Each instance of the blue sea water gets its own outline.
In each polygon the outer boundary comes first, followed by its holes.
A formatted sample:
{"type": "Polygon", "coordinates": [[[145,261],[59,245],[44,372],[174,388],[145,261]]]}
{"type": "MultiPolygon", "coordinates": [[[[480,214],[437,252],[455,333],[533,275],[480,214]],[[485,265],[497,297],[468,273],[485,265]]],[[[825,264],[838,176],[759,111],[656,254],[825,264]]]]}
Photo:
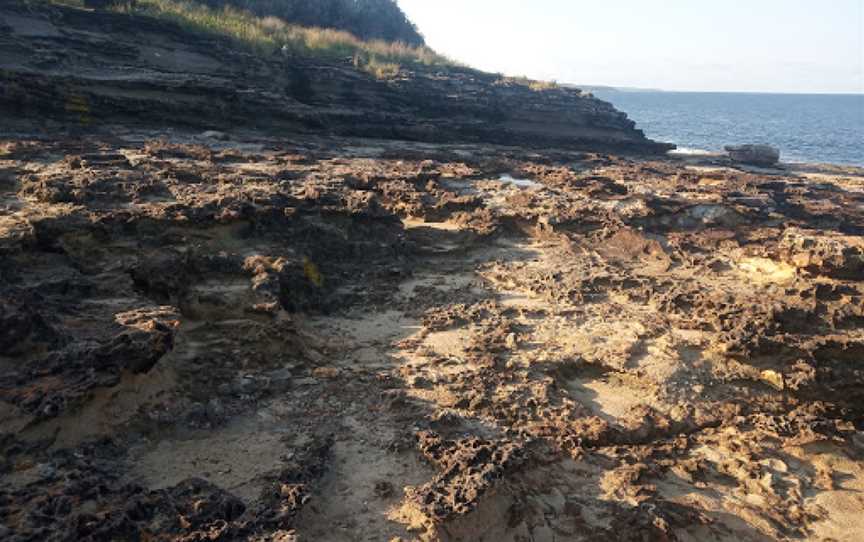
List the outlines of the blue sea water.
{"type": "Polygon", "coordinates": [[[780,149],[783,161],[864,165],[864,95],[826,95],[668,92],[599,90],[592,93],[597,97],[610,102],[623,111],[652,139],[674,143],[685,149],[721,151],[724,145],[750,143],[770,144],[780,149]]]}

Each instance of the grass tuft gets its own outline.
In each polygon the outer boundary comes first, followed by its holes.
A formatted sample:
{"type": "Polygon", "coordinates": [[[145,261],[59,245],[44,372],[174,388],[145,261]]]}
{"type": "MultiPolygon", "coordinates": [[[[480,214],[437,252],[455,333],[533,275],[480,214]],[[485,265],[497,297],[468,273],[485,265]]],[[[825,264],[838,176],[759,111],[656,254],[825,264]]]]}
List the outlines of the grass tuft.
{"type": "Polygon", "coordinates": [[[558,89],[560,87],[556,81],[544,81],[534,80],[524,76],[512,77],[500,76],[496,83],[496,84],[505,86],[510,85],[519,85],[527,87],[531,90],[536,92],[540,92],[558,89]]]}

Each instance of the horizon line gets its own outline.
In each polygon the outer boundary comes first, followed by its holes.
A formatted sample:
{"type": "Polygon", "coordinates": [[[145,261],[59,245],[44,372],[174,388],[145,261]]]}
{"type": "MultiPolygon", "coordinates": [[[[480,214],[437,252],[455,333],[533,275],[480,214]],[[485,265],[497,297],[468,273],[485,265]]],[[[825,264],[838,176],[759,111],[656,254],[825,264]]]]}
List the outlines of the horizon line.
{"type": "Polygon", "coordinates": [[[711,93],[734,94],[764,94],[797,95],[824,95],[847,96],[860,96],[864,97],[864,89],[858,92],[852,91],[783,91],[761,90],[691,90],[671,89],[648,87],[595,84],[559,83],[565,86],[570,86],[581,89],[605,89],[622,92],[656,92],[679,93],[711,93]]]}

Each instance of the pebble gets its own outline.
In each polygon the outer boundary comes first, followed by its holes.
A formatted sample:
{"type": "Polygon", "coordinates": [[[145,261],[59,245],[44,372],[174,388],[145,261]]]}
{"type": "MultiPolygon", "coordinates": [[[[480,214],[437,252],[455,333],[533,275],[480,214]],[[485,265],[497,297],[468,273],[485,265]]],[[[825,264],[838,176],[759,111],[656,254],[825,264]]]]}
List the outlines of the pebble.
{"type": "Polygon", "coordinates": [[[212,398],[208,403],[207,409],[209,414],[211,418],[220,418],[224,416],[225,412],[224,407],[221,402],[218,398],[212,398]]]}
{"type": "Polygon", "coordinates": [[[36,465],[37,471],[40,477],[44,479],[48,479],[53,478],[56,474],[56,469],[52,465],[45,463],[36,465]]]}

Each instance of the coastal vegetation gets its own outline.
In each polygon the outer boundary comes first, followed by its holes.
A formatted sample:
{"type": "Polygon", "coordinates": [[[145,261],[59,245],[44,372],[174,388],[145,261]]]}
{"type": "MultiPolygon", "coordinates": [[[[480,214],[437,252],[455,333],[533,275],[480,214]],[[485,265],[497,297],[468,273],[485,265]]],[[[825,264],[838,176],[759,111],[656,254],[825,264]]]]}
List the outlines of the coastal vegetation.
{"type": "MultiPolygon", "coordinates": [[[[354,66],[380,79],[395,78],[403,68],[422,67],[457,67],[461,64],[429,48],[394,0],[323,0],[316,2],[291,0],[47,0],[53,3],[91,8],[95,3],[115,10],[172,22],[192,32],[198,32],[230,40],[243,49],[260,55],[309,56],[337,61],[350,60],[354,66]]],[[[517,84],[535,91],[545,91],[560,88],[556,82],[532,80],[526,77],[506,77],[502,75],[497,82],[502,85],[517,84]]]]}
{"type": "Polygon", "coordinates": [[[383,40],[391,42],[399,42],[418,47],[425,45],[425,40],[418,30],[394,0],[199,0],[211,8],[220,9],[227,6],[242,9],[262,17],[273,16],[299,26],[331,28],[346,31],[363,40],[383,40]]]}
{"type": "MultiPolygon", "coordinates": [[[[315,18],[313,10],[300,8],[300,4],[313,5],[318,3],[287,1],[270,1],[254,2],[246,0],[231,2],[223,0],[138,0],[134,3],[122,1],[110,2],[113,9],[173,22],[190,31],[199,32],[231,40],[237,45],[254,53],[263,55],[308,56],[338,60],[350,59],[356,67],[381,78],[395,77],[403,66],[454,66],[455,62],[424,45],[415,45],[404,41],[380,39],[362,39],[349,30],[324,26],[329,23],[337,25],[341,13],[347,22],[340,24],[348,29],[356,26],[347,15],[348,9],[335,7],[315,18]],[[300,22],[292,22],[273,14],[287,14],[300,22]],[[275,13],[262,16],[257,13],[275,13]]],[[[398,11],[398,6],[390,0],[383,2],[369,0],[365,1],[352,1],[359,13],[375,12],[388,13],[385,4],[391,4],[398,11]],[[368,10],[360,8],[367,4],[376,8],[368,10]]],[[[59,4],[85,6],[85,0],[53,0],[59,4]]],[[[367,35],[386,33],[373,25],[360,32],[367,35]]],[[[413,41],[422,43],[422,37],[413,41]]]]}

